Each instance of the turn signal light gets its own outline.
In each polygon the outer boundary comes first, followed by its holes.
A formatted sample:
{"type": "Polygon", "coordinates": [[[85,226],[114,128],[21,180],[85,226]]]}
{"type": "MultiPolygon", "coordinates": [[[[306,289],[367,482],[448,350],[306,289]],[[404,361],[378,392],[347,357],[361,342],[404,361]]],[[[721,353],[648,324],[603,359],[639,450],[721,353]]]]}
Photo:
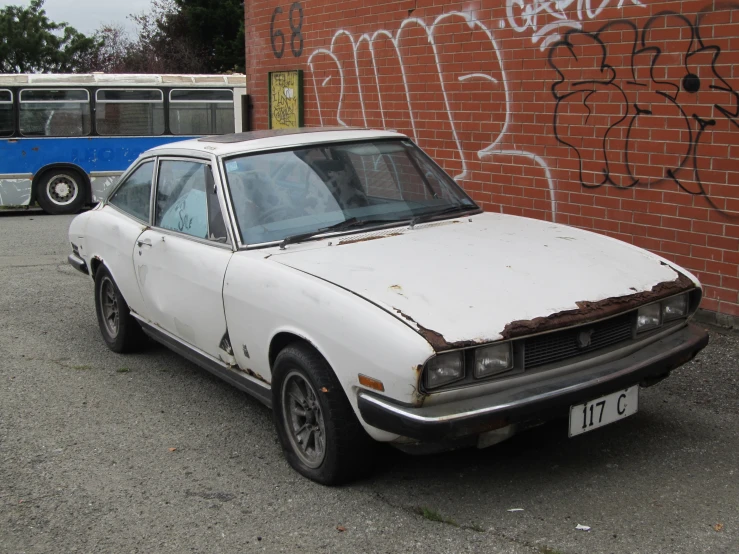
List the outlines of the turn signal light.
{"type": "Polygon", "coordinates": [[[366,387],[379,392],[384,392],[384,386],[382,382],[373,378],[360,374],[358,376],[360,384],[366,387]]]}

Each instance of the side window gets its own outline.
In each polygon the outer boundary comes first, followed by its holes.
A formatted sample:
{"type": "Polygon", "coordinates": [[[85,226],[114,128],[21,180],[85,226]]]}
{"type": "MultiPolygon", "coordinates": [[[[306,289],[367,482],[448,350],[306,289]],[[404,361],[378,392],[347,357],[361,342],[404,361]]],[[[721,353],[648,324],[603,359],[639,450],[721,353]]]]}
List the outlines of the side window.
{"type": "Polygon", "coordinates": [[[169,117],[172,134],[179,135],[200,135],[233,133],[235,129],[233,92],[229,90],[183,89],[175,89],[170,92],[169,117]]]}
{"type": "Polygon", "coordinates": [[[209,232],[208,239],[226,244],[230,244],[225,223],[216,191],[215,184],[210,167],[206,167],[206,186],[208,206],[209,224],[209,232]]]}
{"type": "Polygon", "coordinates": [[[151,190],[154,164],[150,161],[144,163],[136,169],[114,193],[109,199],[109,203],[117,207],[127,213],[145,222],[149,221],[151,190]]]}
{"type": "Polygon", "coordinates": [[[198,162],[163,160],[160,164],[155,209],[155,225],[161,228],[179,232],[195,237],[227,243],[226,228],[215,191],[211,168],[206,164],[198,162]]]}
{"type": "Polygon", "coordinates": [[[12,135],[14,129],[13,112],[13,98],[11,90],[0,90],[0,136],[7,136],[12,135]]]}
{"type": "Polygon", "coordinates": [[[96,108],[95,119],[98,133],[102,135],[115,136],[135,135],[146,136],[156,136],[164,134],[165,129],[164,120],[164,101],[162,91],[157,89],[99,89],[96,94],[96,108]]]}
{"type": "Polygon", "coordinates": [[[85,136],[91,132],[90,101],[89,91],[82,89],[25,89],[20,91],[20,132],[25,136],[45,136],[62,137],[85,136]]]}

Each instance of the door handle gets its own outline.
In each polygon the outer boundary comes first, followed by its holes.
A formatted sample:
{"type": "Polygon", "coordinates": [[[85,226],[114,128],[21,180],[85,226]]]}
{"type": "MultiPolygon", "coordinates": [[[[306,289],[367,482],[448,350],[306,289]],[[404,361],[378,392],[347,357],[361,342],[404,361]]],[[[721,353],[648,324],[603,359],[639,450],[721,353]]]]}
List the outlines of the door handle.
{"type": "Polygon", "coordinates": [[[137,246],[139,247],[148,246],[146,247],[151,247],[152,245],[152,243],[150,239],[145,239],[141,240],[137,240],[137,246]]]}

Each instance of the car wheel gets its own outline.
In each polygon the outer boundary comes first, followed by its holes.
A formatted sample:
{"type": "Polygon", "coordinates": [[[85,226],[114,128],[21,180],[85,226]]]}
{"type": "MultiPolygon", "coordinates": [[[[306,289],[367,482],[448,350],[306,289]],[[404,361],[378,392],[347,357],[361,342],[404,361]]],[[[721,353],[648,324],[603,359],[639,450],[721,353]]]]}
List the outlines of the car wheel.
{"type": "Polygon", "coordinates": [[[272,387],[274,419],[280,441],[289,464],[301,474],[317,482],[327,485],[336,485],[356,479],[368,471],[371,463],[372,440],[366,433],[359,422],[337,378],[323,357],[306,345],[292,344],[281,351],[275,360],[272,387]]]}
{"type": "Polygon", "coordinates": [[[69,214],[78,212],[84,206],[86,195],[86,184],[80,174],[74,171],[66,170],[52,170],[42,175],[37,184],[36,193],[36,199],[40,207],[49,214],[69,214]]]}
{"type": "Polygon", "coordinates": [[[104,267],[100,267],[96,273],[95,278],[95,302],[98,321],[101,333],[105,342],[112,351],[119,353],[134,351],[139,347],[143,339],[143,333],[140,326],[130,314],[130,310],[108,270],[104,267]]]}

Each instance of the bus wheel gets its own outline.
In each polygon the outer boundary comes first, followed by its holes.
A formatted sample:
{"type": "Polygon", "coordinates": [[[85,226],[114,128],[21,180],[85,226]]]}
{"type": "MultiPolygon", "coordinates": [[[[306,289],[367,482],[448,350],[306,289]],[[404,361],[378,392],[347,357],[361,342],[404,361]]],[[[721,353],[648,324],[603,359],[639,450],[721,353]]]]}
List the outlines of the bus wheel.
{"type": "Polygon", "coordinates": [[[36,199],[41,208],[49,214],[69,214],[78,212],[85,202],[86,190],[84,180],[75,170],[51,170],[43,174],[36,185],[36,199]]]}

